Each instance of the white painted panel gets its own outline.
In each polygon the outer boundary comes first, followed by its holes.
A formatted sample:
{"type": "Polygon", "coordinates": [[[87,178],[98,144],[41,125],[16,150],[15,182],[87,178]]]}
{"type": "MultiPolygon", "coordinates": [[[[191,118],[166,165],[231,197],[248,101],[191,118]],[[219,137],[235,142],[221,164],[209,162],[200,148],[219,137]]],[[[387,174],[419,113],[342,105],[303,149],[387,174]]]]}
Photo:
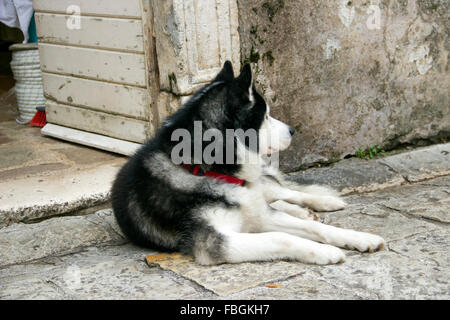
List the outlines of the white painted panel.
{"type": "Polygon", "coordinates": [[[94,17],[80,17],[80,29],[68,28],[67,21],[70,17],[69,15],[40,13],[36,13],[35,16],[39,42],[45,42],[61,44],[68,44],[84,46],[98,47],[110,49],[119,49],[143,52],[143,33],[141,20],[94,17]]]}
{"type": "Polygon", "coordinates": [[[78,6],[81,10],[81,15],[90,15],[113,16],[121,16],[141,18],[140,0],[33,0],[33,6],[35,11],[54,12],[66,13],[69,6],[73,5],[78,6]]]}
{"type": "Polygon", "coordinates": [[[141,145],[136,143],[117,139],[97,134],[61,126],[48,123],[41,130],[41,134],[88,146],[104,150],[129,156],[133,155],[141,145]]]}
{"type": "Polygon", "coordinates": [[[134,142],[143,143],[150,134],[150,123],[145,121],[138,120],[85,109],[62,104],[58,104],[48,100],[47,99],[46,112],[48,122],[90,132],[97,133],[111,137],[134,142]]]}
{"type": "Polygon", "coordinates": [[[143,54],[133,53],[115,52],[111,51],[49,44],[40,43],[39,47],[41,67],[42,71],[86,77],[98,80],[103,80],[146,87],[145,63],[143,54]]]}
{"type": "Polygon", "coordinates": [[[107,83],[101,81],[89,80],[67,76],[52,74],[42,72],[45,96],[59,102],[84,106],[101,111],[138,118],[149,120],[151,114],[150,109],[150,98],[148,90],[144,88],[107,83]]]}

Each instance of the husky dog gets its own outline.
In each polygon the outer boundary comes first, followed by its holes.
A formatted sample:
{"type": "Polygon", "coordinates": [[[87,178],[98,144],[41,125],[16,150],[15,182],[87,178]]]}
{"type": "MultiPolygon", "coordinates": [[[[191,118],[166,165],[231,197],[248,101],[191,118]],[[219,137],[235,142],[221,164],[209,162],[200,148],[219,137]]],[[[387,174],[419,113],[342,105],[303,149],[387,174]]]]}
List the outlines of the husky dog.
{"type": "MultiPolygon", "coordinates": [[[[284,259],[316,264],[332,264],[345,261],[345,254],[338,247],[372,252],[383,248],[384,240],[377,235],[329,226],[316,221],[307,208],[317,211],[333,211],[343,209],[346,205],[334,190],[319,186],[294,186],[285,182],[278,170],[261,160],[263,156],[283,150],[289,146],[294,130],[287,125],[271,117],[269,107],[253,85],[251,69],[248,64],[244,66],[240,75],[235,79],[231,63],[227,61],[215,79],[201,89],[176,112],[165,120],[162,126],[150,140],[135,153],[118,173],[112,189],[112,204],[116,219],[123,233],[135,244],[163,251],[175,251],[194,256],[196,262],[203,265],[284,259]],[[194,162],[178,164],[172,161],[172,153],[178,142],[172,138],[177,128],[193,133],[196,121],[204,130],[213,129],[225,135],[228,129],[254,130],[257,134],[257,148],[251,148],[248,142],[234,138],[232,163],[204,163],[194,162]]],[[[194,149],[197,142],[193,138],[189,143],[194,149]]],[[[224,146],[225,153],[230,151],[224,146]]]]}

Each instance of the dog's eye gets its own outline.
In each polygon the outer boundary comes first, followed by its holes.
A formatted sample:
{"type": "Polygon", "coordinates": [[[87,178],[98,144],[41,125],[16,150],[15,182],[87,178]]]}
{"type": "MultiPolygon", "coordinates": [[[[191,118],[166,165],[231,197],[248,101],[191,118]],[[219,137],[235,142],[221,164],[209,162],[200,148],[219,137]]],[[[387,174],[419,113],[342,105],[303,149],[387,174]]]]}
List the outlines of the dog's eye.
{"type": "Polygon", "coordinates": [[[265,119],[268,120],[269,118],[268,114],[266,114],[265,119]]]}

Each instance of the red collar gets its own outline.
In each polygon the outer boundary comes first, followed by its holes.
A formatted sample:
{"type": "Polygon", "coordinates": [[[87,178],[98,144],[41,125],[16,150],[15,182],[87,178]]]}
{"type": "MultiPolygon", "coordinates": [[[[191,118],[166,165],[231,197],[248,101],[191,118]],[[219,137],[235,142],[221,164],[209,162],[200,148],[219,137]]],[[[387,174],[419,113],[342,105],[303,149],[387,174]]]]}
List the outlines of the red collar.
{"type": "Polygon", "coordinates": [[[199,176],[205,176],[214,178],[227,183],[241,185],[239,186],[243,186],[245,182],[245,180],[236,177],[230,176],[216,172],[212,171],[204,171],[203,173],[199,165],[180,164],[183,167],[194,175],[199,176]]]}

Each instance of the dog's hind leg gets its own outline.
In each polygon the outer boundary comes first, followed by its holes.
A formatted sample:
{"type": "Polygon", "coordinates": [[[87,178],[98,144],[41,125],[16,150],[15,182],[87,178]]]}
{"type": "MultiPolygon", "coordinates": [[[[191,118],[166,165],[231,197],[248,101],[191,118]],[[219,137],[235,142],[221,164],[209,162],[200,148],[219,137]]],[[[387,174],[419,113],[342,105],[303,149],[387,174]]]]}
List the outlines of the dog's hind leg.
{"type": "Polygon", "coordinates": [[[384,248],[384,240],[379,236],[363,232],[354,231],[354,230],[338,228],[333,226],[323,224],[319,222],[299,219],[280,211],[271,210],[266,212],[261,218],[260,232],[284,232],[307,239],[329,244],[340,247],[350,249],[355,249],[362,252],[372,252],[384,248]]]}
{"type": "Polygon", "coordinates": [[[283,259],[288,260],[294,260],[314,264],[333,264],[345,261],[345,254],[338,248],[328,245],[319,243],[280,232],[252,233],[241,233],[228,231],[224,235],[224,246],[222,250],[225,262],[231,263],[235,263],[255,261],[267,261],[283,259]]]}
{"type": "Polygon", "coordinates": [[[202,215],[203,219],[197,226],[192,236],[193,241],[189,251],[193,254],[197,263],[207,265],[223,263],[235,263],[255,261],[267,261],[279,259],[295,260],[315,264],[328,264],[337,263],[344,260],[345,256],[341,250],[335,247],[280,232],[253,233],[261,228],[259,218],[262,212],[269,209],[263,201],[264,208],[258,210],[253,214],[243,215],[241,210],[218,208],[205,208],[202,215]]]}

